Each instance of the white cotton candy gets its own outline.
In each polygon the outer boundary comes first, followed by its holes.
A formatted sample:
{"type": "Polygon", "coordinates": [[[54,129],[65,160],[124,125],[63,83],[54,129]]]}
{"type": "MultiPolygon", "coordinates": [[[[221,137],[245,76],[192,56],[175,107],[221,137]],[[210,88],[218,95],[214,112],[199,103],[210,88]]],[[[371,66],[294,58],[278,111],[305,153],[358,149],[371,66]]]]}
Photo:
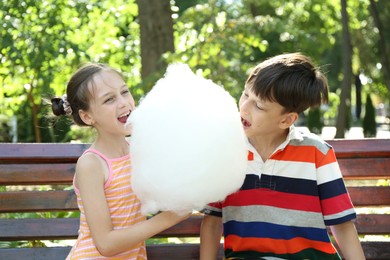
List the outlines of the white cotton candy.
{"type": "Polygon", "coordinates": [[[142,213],[154,213],[158,211],[166,211],[185,212],[202,209],[208,203],[222,200],[228,195],[239,189],[243,184],[247,159],[246,139],[235,100],[221,87],[208,80],[194,74],[187,65],[175,64],[168,67],[166,75],[160,79],[131,115],[128,122],[132,124],[133,131],[130,141],[130,148],[133,170],[132,187],[142,204],[142,213]]]}

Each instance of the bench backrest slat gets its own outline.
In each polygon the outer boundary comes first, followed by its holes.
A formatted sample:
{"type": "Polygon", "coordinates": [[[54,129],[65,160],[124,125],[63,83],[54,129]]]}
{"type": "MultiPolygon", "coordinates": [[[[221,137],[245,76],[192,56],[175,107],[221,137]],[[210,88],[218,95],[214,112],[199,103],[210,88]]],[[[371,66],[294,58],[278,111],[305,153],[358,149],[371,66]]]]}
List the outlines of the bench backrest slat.
{"type": "MultiPolygon", "coordinates": [[[[0,164],[8,164],[16,161],[18,164],[26,162],[37,162],[41,161],[45,162],[49,161],[56,162],[76,162],[78,157],[89,147],[89,144],[67,144],[42,143],[34,144],[30,143],[26,144],[16,144],[2,143],[0,153],[0,164]]],[[[326,140],[334,149],[338,158],[371,157],[386,157],[390,156],[390,139],[364,139],[356,140],[337,139],[333,140],[326,140]]]]}
{"type": "Polygon", "coordinates": [[[359,207],[366,206],[364,207],[373,206],[390,206],[390,187],[368,186],[369,187],[362,186],[364,187],[347,187],[349,193],[351,198],[354,205],[355,206],[361,206],[359,207]]]}
{"type": "MultiPolygon", "coordinates": [[[[73,190],[65,190],[63,191],[29,191],[7,192],[0,192],[0,201],[2,202],[0,206],[0,212],[32,212],[55,211],[67,210],[72,211],[78,210],[76,196],[73,190]]],[[[368,187],[347,187],[348,191],[355,206],[390,206],[390,187],[374,187],[370,186],[368,187]]]]}
{"type": "Polygon", "coordinates": [[[344,158],[338,159],[338,162],[342,171],[342,174],[345,179],[382,179],[390,176],[390,156],[388,157],[379,157],[374,160],[371,158],[344,158]]]}
{"type": "Polygon", "coordinates": [[[339,139],[335,139],[326,141],[333,147],[336,152],[337,158],[346,158],[367,157],[371,158],[380,157],[390,157],[390,151],[389,149],[390,145],[390,139],[361,139],[357,140],[339,139]]]}
{"type": "Polygon", "coordinates": [[[44,164],[40,163],[41,164],[0,164],[0,185],[36,185],[59,184],[71,184],[74,175],[75,169],[75,163],[44,164]]]}
{"type": "Polygon", "coordinates": [[[73,211],[78,210],[76,196],[73,190],[63,190],[59,191],[28,191],[6,192],[0,192],[0,199],[1,203],[0,208],[0,212],[31,212],[54,211],[73,211]]]}
{"type": "Polygon", "coordinates": [[[74,144],[38,143],[27,143],[13,144],[5,143],[1,144],[0,157],[0,164],[10,164],[15,163],[19,164],[24,163],[40,163],[38,162],[47,163],[53,163],[76,162],[78,158],[89,146],[89,144],[74,144]]]}
{"type": "MultiPolygon", "coordinates": [[[[59,218],[55,219],[39,218],[35,218],[33,219],[0,219],[0,230],[1,232],[0,241],[33,240],[41,239],[45,240],[58,239],[76,239],[79,225],[79,218],[59,218]]],[[[356,218],[357,228],[360,235],[370,234],[371,235],[385,235],[389,233],[390,214],[361,214],[356,218]]],[[[202,216],[194,215],[188,219],[162,232],[155,236],[160,238],[172,236],[173,237],[195,237],[199,236],[201,221],[202,216]]]]}

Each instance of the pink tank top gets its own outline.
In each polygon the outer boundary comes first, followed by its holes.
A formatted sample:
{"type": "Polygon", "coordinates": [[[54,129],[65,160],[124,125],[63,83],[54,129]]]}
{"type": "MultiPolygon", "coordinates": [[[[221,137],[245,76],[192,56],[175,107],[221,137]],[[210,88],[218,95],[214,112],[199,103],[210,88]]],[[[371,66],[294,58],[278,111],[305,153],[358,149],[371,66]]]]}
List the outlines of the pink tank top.
{"type": "MultiPolygon", "coordinates": [[[[83,153],[91,152],[100,156],[107,164],[109,168],[109,177],[104,186],[105,194],[110,211],[112,223],[114,229],[124,229],[134,224],[145,220],[146,216],[140,213],[140,209],[141,205],[131,187],[131,163],[129,155],[114,159],[110,159],[95,149],[90,148],[83,153]]],[[[74,178],[73,185],[77,197],[77,201],[80,212],[80,225],[78,239],[68,255],[67,260],[82,259],[130,259],[134,260],[143,259],[147,259],[146,254],[145,243],[140,243],[124,252],[121,253],[114,257],[105,257],[101,255],[95,246],[88,226],[86,221],[85,212],[78,188],[76,187],[74,178]]]]}

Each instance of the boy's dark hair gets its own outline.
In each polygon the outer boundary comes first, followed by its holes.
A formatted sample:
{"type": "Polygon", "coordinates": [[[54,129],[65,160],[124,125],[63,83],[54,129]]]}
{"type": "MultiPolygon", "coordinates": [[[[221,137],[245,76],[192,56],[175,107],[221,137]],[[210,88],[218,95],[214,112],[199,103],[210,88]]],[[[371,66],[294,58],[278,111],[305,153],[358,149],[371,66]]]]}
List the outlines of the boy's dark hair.
{"type": "Polygon", "coordinates": [[[259,98],[265,100],[278,103],[283,106],[286,112],[293,112],[300,113],[311,107],[315,107],[328,102],[328,85],[327,80],[323,73],[317,68],[313,64],[309,57],[298,53],[290,53],[276,56],[266,60],[255,67],[249,76],[246,82],[246,86],[259,98]]]}
{"type": "MultiPolygon", "coordinates": [[[[87,126],[80,117],[78,111],[81,110],[88,111],[90,102],[91,94],[88,88],[89,84],[93,84],[93,76],[101,71],[106,70],[113,71],[117,73],[122,77],[120,73],[107,65],[99,63],[88,63],[77,70],[73,75],[67,84],[67,88],[66,92],[67,96],[67,101],[69,104],[72,112],[70,116],[77,125],[83,126],[87,126]]],[[[58,97],[54,97],[51,99],[52,109],[53,113],[58,116],[67,114],[64,108],[64,102],[62,98],[58,97]]]]}

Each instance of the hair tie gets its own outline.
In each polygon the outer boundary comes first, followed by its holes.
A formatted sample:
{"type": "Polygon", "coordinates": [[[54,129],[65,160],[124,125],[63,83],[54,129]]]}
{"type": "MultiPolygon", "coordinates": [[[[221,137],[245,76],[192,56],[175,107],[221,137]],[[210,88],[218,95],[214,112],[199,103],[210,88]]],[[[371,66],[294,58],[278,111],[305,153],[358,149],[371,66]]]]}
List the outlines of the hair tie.
{"type": "Polygon", "coordinates": [[[64,112],[65,110],[65,114],[69,116],[72,115],[72,109],[67,99],[67,95],[65,93],[62,97],[64,112]]]}

